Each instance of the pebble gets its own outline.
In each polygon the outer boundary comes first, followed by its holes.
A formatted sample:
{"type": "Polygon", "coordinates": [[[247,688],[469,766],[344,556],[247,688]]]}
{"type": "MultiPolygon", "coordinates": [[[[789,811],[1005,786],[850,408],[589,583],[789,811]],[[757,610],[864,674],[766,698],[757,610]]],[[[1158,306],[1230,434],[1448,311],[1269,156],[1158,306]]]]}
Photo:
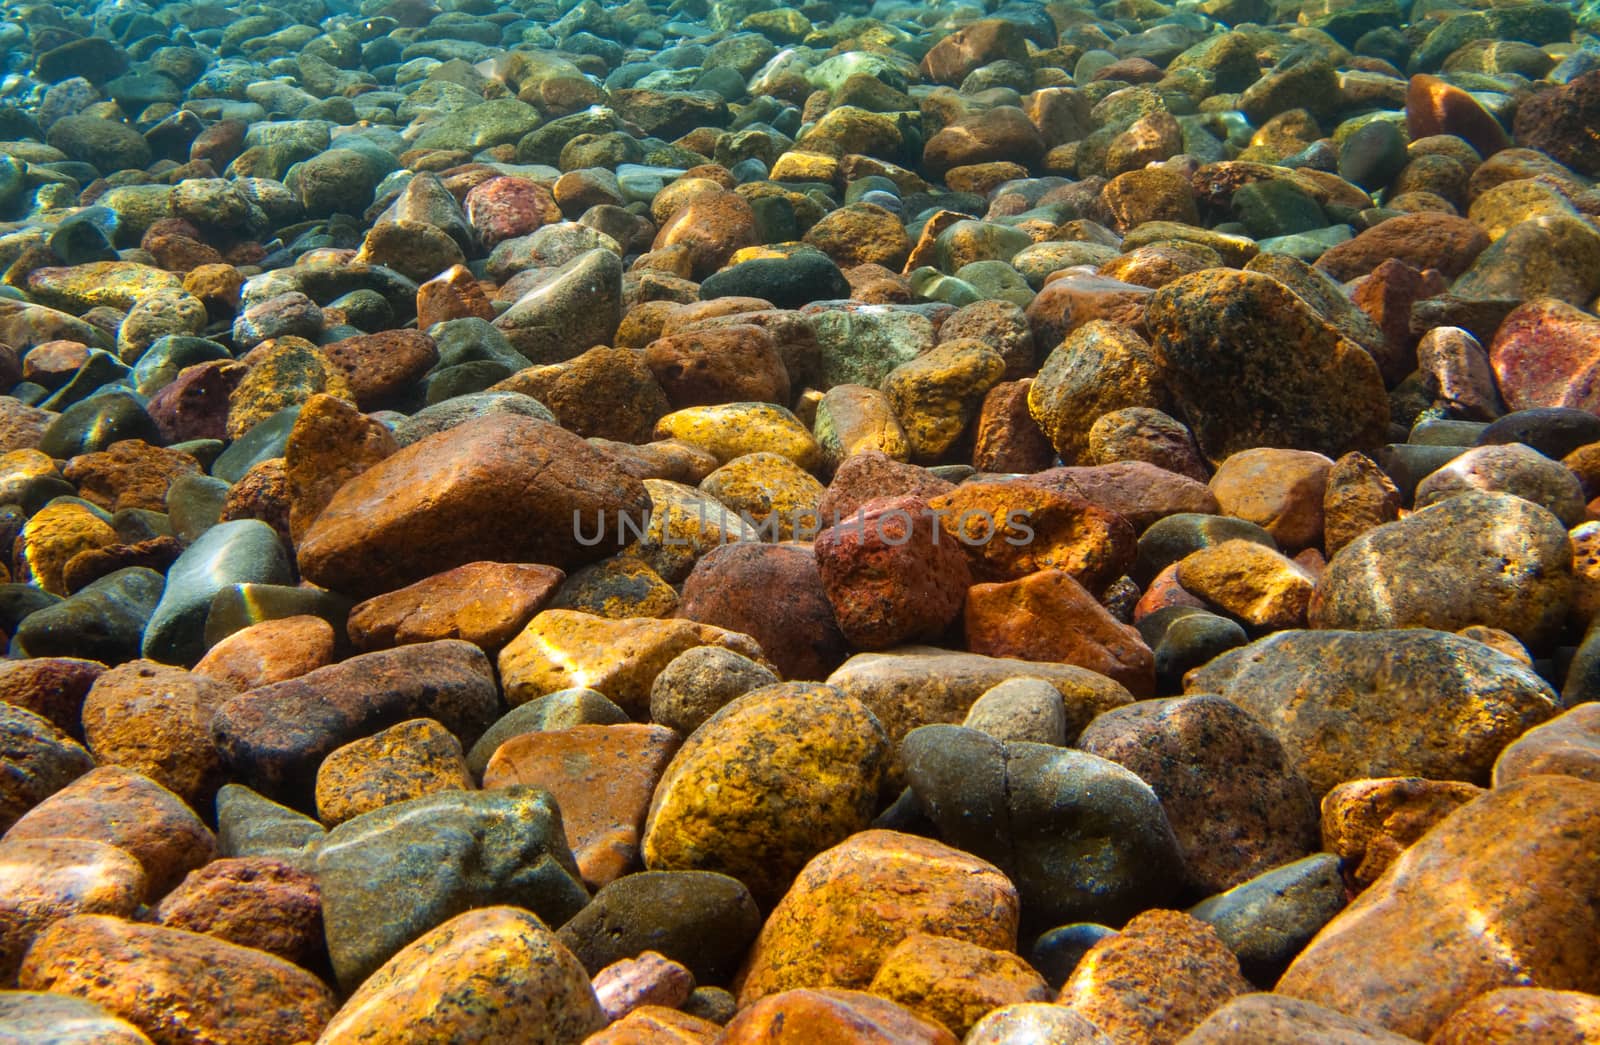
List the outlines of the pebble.
{"type": "MultiPolygon", "coordinates": [[[[1096,1028],[1070,1004],[1038,1009],[1015,933],[1050,986],[1092,969],[1078,954],[1120,924],[1213,897],[1254,980],[1306,964],[1477,804],[1551,778],[1585,785],[1597,654],[1589,508],[1600,485],[1590,360],[1600,285],[1595,21],[1581,4],[1428,11],[1210,0],[1191,10],[1127,0],[1068,18],[1025,6],[761,8],[742,0],[664,10],[599,1],[553,10],[247,10],[231,21],[184,7],[17,10],[0,37],[16,57],[1,88],[0,533],[0,699],[9,703],[1,847],[125,847],[145,877],[99,910],[58,907],[51,916],[134,918],[197,968],[216,943],[291,956],[353,998],[324,1040],[444,1040],[911,1040],[1381,1040],[1510,1035],[1495,1019],[1560,1020],[1596,984],[1517,972],[1490,982],[1447,932],[1426,977],[1385,976],[1400,948],[1365,932],[1328,1008],[1182,975],[1149,974],[1149,1003],[1109,1000],[1096,1028]],[[998,934],[841,896],[771,938],[807,899],[807,868],[857,846],[901,889],[960,894],[956,863],[994,889],[998,934]],[[1089,871],[1060,816],[1088,806],[1111,854],[1089,871]],[[318,886],[319,854],[360,837],[372,853],[318,886]],[[1333,856],[1357,905],[1306,939],[1334,907],[1333,856]],[[1384,1015],[1400,995],[1432,1005],[1414,1025],[1384,1015]],[[1509,983],[1523,993],[1490,1011],[1472,998],[1509,983]]],[[[1537,912],[1552,832],[1530,831],[1500,905],[1429,902],[1426,916],[1537,912]]],[[[272,1021],[279,986],[218,999],[199,975],[168,977],[172,1011],[272,1021]]],[[[82,1019],[109,1040],[253,1040],[249,1034],[128,1023],[85,1002],[82,1019]]],[[[6,992],[24,1027],[75,1018],[49,996],[6,992]]],[[[318,1017],[261,1040],[313,1041],[338,1001],[324,992],[318,1017]]],[[[1473,882],[1469,857],[1452,850],[1437,878],[1473,882]]],[[[42,855],[18,895],[56,873],[42,855]]]]}

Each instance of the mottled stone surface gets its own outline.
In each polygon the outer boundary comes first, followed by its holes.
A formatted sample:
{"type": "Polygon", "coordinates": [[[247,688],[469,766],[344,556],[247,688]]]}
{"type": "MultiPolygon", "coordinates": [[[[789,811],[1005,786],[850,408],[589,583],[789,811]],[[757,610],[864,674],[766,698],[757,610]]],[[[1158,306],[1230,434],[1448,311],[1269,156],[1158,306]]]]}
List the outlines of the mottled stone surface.
{"type": "Polygon", "coordinates": [[[1529,987],[1507,987],[1482,994],[1454,1012],[1432,1037],[1430,1045],[1489,1045],[1496,1042],[1535,1041],[1552,1045],[1586,1045],[1600,1038],[1600,998],[1590,993],[1529,987]]]}
{"type": "Polygon", "coordinates": [[[968,942],[924,934],[915,934],[905,939],[886,955],[868,989],[870,993],[898,1002],[917,1014],[963,1037],[982,1016],[1001,1005],[1051,1000],[1052,993],[1042,977],[1016,954],[988,949],[968,942]]]}
{"type": "Polygon", "coordinates": [[[1527,729],[1554,716],[1559,708],[1555,692],[1527,667],[1473,640],[1422,628],[1375,632],[1285,631],[1227,653],[1188,674],[1183,682],[1188,693],[1220,693],[1259,718],[1283,745],[1292,763],[1319,795],[1346,779],[1415,774],[1436,779],[1484,783],[1499,751],[1527,729]]]}
{"type": "Polygon", "coordinates": [[[85,914],[59,921],[39,937],[25,960],[19,980],[24,989],[75,995],[93,1002],[140,1028],[158,1045],[201,1045],[217,1042],[264,1045],[315,1039],[337,1006],[332,992],[314,975],[269,954],[202,935],[164,927],[144,925],[109,916],[85,914]]]}
{"type": "Polygon", "coordinates": [[[140,862],[124,850],[108,844],[80,839],[49,838],[45,839],[13,839],[0,842],[0,982],[13,984],[25,953],[38,934],[51,924],[71,915],[85,913],[133,916],[146,892],[146,877],[140,862]]]}
{"type": "Polygon", "coordinates": [[[512,906],[488,906],[458,915],[411,942],[367,978],[332,1019],[321,1040],[394,1045],[415,1041],[419,1035],[441,1042],[488,1041],[566,1042],[582,1040],[606,1023],[582,965],[535,915],[512,906]]]}
{"type": "Polygon", "coordinates": [[[303,966],[314,960],[323,948],[320,891],[312,874],[270,857],[220,858],[193,872],[154,910],[154,920],[164,926],[201,933],[275,955],[303,966]]]}
{"type": "Polygon", "coordinates": [[[999,951],[1015,949],[1019,906],[1015,887],[997,868],[983,860],[936,841],[890,831],[862,831],[811,860],[767,919],[739,979],[740,1006],[779,992],[802,987],[865,989],[885,956],[907,936],[919,932],[962,940],[999,951]]]}
{"type": "Polygon", "coordinates": [[[1425,1039],[1466,1001],[1496,987],[1525,985],[1593,992],[1597,989],[1596,915],[1592,907],[1572,901],[1597,889],[1594,844],[1600,825],[1600,784],[1547,775],[1514,782],[1464,806],[1414,844],[1306,948],[1277,985],[1277,991],[1375,1021],[1399,1033],[1425,1039]]]}

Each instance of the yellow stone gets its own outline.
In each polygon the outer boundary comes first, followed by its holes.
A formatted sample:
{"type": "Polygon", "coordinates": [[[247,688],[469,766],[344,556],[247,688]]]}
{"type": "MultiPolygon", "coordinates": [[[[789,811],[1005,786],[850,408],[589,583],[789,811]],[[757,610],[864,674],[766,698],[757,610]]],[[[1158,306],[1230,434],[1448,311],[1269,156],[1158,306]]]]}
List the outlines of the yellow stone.
{"type": "Polygon", "coordinates": [[[752,13],[741,21],[740,28],[764,34],[773,39],[798,39],[812,31],[812,24],[794,8],[781,7],[777,9],[752,13]]]}
{"type": "Polygon", "coordinates": [[[607,1023],[582,964],[535,915],[518,907],[498,906],[470,910],[433,929],[397,953],[362,984],[329,1023],[319,1041],[347,1045],[411,1045],[416,1042],[580,1042],[607,1023]]]}
{"type": "Polygon", "coordinates": [[[1272,629],[1303,627],[1315,580],[1309,572],[1281,554],[1254,541],[1234,539],[1191,553],[1178,564],[1178,582],[1185,590],[1214,604],[1253,627],[1272,629]]]}
{"type": "Polygon", "coordinates": [[[48,455],[35,449],[18,449],[0,455],[0,503],[15,503],[20,500],[23,488],[34,480],[46,477],[60,477],[56,461],[48,455]]]}
{"type": "Polygon", "coordinates": [[[822,464],[822,452],[811,432],[786,408],[769,403],[743,402],[685,408],[667,415],[657,422],[656,438],[674,438],[706,450],[724,464],[745,454],[763,451],[781,454],[808,471],[815,471],[822,464]]]}
{"type": "Polygon", "coordinates": [[[498,656],[498,668],[508,702],[515,706],[552,692],[572,688],[590,688],[602,693],[636,720],[647,720],[651,687],[657,674],[680,653],[698,646],[721,646],[765,664],[763,652],[754,640],[742,634],[688,620],[640,618],[611,620],[579,611],[552,609],[538,613],[498,656]]]}
{"type": "Polygon", "coordinates": [[[238,438],[259,422],[287,407],[303,403],[321,392],[354,403],[355,395],[347,377],[311,341],[293,336],[285,336],[265,343],[252,351],[250,369],[230,396],[227,432],[230,438],[238,438]]]}
{"type": "Polygon", "coordinates": [[[966,941],[918,933],[906,938],[887,955],[867,991],[897,1002],[923,1017],[942,1024],[960,1039],[991,1010],[1010,1004],[1052,1001],[1054,996],[1044,978],[1015,953],[989,949],[966,941]]]}
{"type": "Polygon", "coordinates": [[[130,261],[99,261],[63,268],[47,268],[36,270],[28,277],[27,288],[31,296],[41,304],[78,314],[95,307],[105,306],[127,312],[142,298],[156,290],[181,288],[182,276],[150,266],[130,261]]]}
{"type": "Polygon", "coordinates": [[[644,484],[653,502],[645,534],[626,548],[625,554],[645,563],[669,583],[678,583],[686,578],[700,557],[725,544],[757,538],[754,529],[740,519],[737,512],[690,486],[664,479],[644,479],[644,484]]]}
{"type": "Polygon", "coordinates": [[[838,177],[840,162],[837,157],[821,153],[790,150],[781,154],[776,158],[770,176],[773,181],[788,181],[833,183],[838,177]]]}
{"type": "Polygon", "coordinates": [[[884,379],[882,389],[905,432],[914,461],[936,461],[952,447],[981,405],[985,394],[1004,377],[1005,361],[989,344],[977,339],[957,339],[940,344],[930,351],[893,369],[884,379]]]}
{"type": "Polygon", "coordinates": [[[826,467],[834,470],[848,457],[867,451],[878,451],[897,461],[909,461],[911,450],[909,441],[886,395],[877,389],[862,385],[841,384],[827,390],[817,405],[813,431],[822,448],[826,467]]]}
{"type": "Polygon", "coordinates": [[[405,721],[373,735],[346,744],[327,755],[316,772],[315,799],[319,818],[330,827],[385,806],[444,791],[475,791],[459,741],[437,721],[425,718],[405,721]]]}
{"type": "Polygon", "coordinates": [[[48,505],[34,514],[23,527],[19,541],[19,564],[28,571],[37,586],[50,593],[64,596],[68,594],[63,577],[65,566],[71,558],[81,552],[118,543],[119,539],[115,529],[84,505],[70,502],[57,502],[48,505]]]}
{"type": "Polygon", "coordinates": [[[1258,254],[1260,249],[1254,240],[1244,236],[1217,232],[1177,222],[1165,221],[1149,221],[1129,232],[1122,242],[1121,249],[1124,253],[1158,242],[1177,241],[1192,243],[1214,250],[1229,267],[1241,267],[1258,254]]]}
{"type": "Polygon", "coordinates": [[[817,509],[826,489],[816,478],[786,457],[768,452],[759,452],[736,458],[707,476],[700,489],[756,524],[758,533],[781,540],[796,539],[807,539],[822,529],[821,518],[817,509]]]}
{"type": "Polygon", "coordinates": [[[890,753],[888,740],[877,720],[863,703],[817,683],[781,683],[752,691],[724,707],[703,724],[679,749],[657,786],[645,826],[643,856],[648,870],[710,870],[740,879],[763,906],[777,901],[803,866],[817,854],[866,828],[871,820],[890,753]]]}

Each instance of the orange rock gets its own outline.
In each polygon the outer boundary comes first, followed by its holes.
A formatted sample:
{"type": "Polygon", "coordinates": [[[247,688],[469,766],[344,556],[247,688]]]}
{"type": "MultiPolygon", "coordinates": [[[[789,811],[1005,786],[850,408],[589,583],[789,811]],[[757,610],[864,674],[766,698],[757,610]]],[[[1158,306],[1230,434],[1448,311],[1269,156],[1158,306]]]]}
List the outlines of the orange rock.
{"type": "Polygon", "coordinates": [[[564,428],[586,438],[603,438],[634,444],[648,440],[656,421],[673,408],[640,352],[621,344],[622,334],[618,334],[619,347],[596,346],[568,361],[526,368],[493,385],[489,391],[508,390],[530,395],[550,409],[564,428]]]}
{"type": "Polygon", "coordinates": [[[1374,1021],[1400,1033],[1425,1040],[1460,1006],[1484,991],[1508,985],[1594,992],[1600,988],[1600,912],[1582,899],[1600,892],[1600,862],[1593,857],[1600,842],[1600,784],[1567,777],[1539,776],[1513,782],[1466,804],[1418,840],[1380,878],[1328,924],[1291,965],[1275,989],[1374,1021]]]}
{"type": "Polygon", "coordinates": [[[956,1045],[958,1039],[942,1026],[922,1018],[892,1001],[857,991],[833,989],[797,989],[769,996],[742,1010],[723,1030],[722,1045],[921,1045],[956,1045]]]}
{"type": "Polygon", "coordinates": [[[31,580],[38,587],[52,594],[64,596],[68,594],[64,578],[66,564],[79,553],[115,545],[118,540],[116,531],[104,520],[82,504],[69,501],[55,501],[38,510],[29,518],[15,542],[15,573],[19,580],[31,580]]]}
{"type": "Polygon", "coordinates": [[[869,829],[812,858],[772,912],[751,951],[737,991],[742,1008],[769,995],[797,988],[866,988],[885,956],[913,932],[940,935],[1000,951],[1014,951],[1019,910],[1016,889],[997,868],[975,857],[933,840],[889,831],[869,829]]]}
{"type": "Polygon", "coordinates": [[[143,868],[133,856],[113,845],[78,839],[17,839],[0,842],[0,984],[12,985],[26,950],[47,926],[69,915],[87,913],[133,916],[147,890],[143,868]]]}
{"type": "Polygon", "coordinates": [[[135,771],[118,766],[102,766],[88,772],[19,819],[6,834],[5,841],[24,839],[83,839],[111,844],[132,854],[143,865],[147,880],[146,900],[157,900],[190,871],[210,861],[216,854],[216,842],[210,831],[176,795],[135,771]]]}
{"type": "Polygon", "coordinates": [[[662,225],[652,244],[652,252],[680,245],[688,249],[693,278],[703,279],[724,265],[733,253],[743,247],[754,246],[759,242],[755,214],[749,203],[739,194],[713,186],[696,194],[680,207],[662,225]]]}
{"type": "Polygon", "coordinates": [[[385,806],[444,791],[469,791],[474,789],[459,740],[435,720],[422,718],[409,720],[336,748],[323,759],[316,775],[315,798],[318,817],[330,827],[385,806]]]}
{"type": "Polygon", "coordinates": [[[495,319],[495,311],[476,279],[465,266],[455,265],[419,286],[416,297],[417,319],[418,329],[425,331],[436,324],[455,319],[466,318],[495,319]]]}
{"type": "Polygon", "coordinates": [[[374,410],[400,402],[413,385],[440,360],[434,339],[419,330],[393,329],[348,337],[324,346],[323,350],[332,365],[345,374],[354,395],[356,406],[363,410],[374,410]]]}
{"type": "Polygon", "coordinates": [[[977,580],[1007,581],[1052,568],[1067,571],[1090,592],[1098,592],[1133,566],[1137,538],[1131,525],[1120,516],[1076,497],[1026,482],[973,482],[964,483],[952,492],[929,498],[930,507],[941,514],[945,529],[965,546],[977,580]]]}
{"type": "Polygon", "coordinates": [[[1484,789],[1464,782],[1425,779],[1418,777],[1392,777],[1346,781],[1325,794],[1321,803],[1321,829],[1324,848],[1339,855],[1345,863],[1347,880],[1359,890],[1370,885],[1419,837],[1462,805],[1485,794],[1484,789]]]}
{"type": "Polygon", "coordinates": [[[195,809],[209,809],[225,777],[224,766],[210,735],[210,722],[215,710],[238,693],[232,685],[176,667],[141,660],[124,664],[101,675],[85,699],[82,713],[86,743],[100,765],[116,765],[137,771],[183,798],[195,809]]]}
{"type": "Polygon", "coordinates": [[[691,1014],[659,1006],[644,1006],[630,1012],[627,1016],[584,1040],[584,1045],[707,1045],[716,1040],[723,1030],[718,1024],[691,1014]]]}
{"type": "Polygon", "coordinates": [[[1484,158],[1509,147],[1510,142],[1503,128],[1468,92],[1431,75],[1419,74],[1411,77],[1406,93],[1405,108],[1408,135],[1413,140],[1434,135],[1451,134],[1464,138],[1484,158]]]}
{"type": "Polygon", "coordinates": [[[362,415],[351,403],[331,395],[317,394],[306,401],[290,432],[284,455],[284,465],[289,486],[290,504],[289,524],[292,537],[297,543],[343,484],[376,463],[394,454],[400,447],[390,429],[362,415]]]}
{"type": "Polygon", "coordinates": [[[352,643],[364,651],[449,638],[467,640],[492,655],[512,639],[555,594],[566,575],[556,567],[514,563],[474,562],[434,575],[403,588],[364,601],[352,608],[347,625],[352,643]]]}
{"type": "Polygon", "coordinates": [[[967,592],[964,617],[967,646],[971,651],[990,656],[1065,663],[1096,671],[1121,683],[1135,696],[1153,696],[1155,688],[1154,655],[1135,629],[1118,621],[1064,570],[1050,568],[1010,582],[973,585],[967,592]]]}
{"type": "Polygon", "coordinates": [[[1323,497],[1323,539],[1325,551],[1330,558],[1351,541],[1376,526],[1399,519],[1402,499],[1393,481],[1372,459],[1356,450],[1339,458],[1328,472],[1323,497]]]}
{"type": "Polygon", "coordinates": [[[646,346],[643,359],[667,396],[672,409],[735,402],[765,401],[787,406],[790,398],[790,379],[771,337],[764,328],[747,323],[666,334],[646,346]]]}
{"type": "Polygon", "coordinates": [[[56,923],[39,937],[25,959],[18,982],[26,989],[73,995],[90,1000],[140,1028],[158,1045],[203,1045],[226,1042],[242,1045],[277,1045],[315,1040],[337,1006],[332,992],[316,976],[277,957],[200,934],[136,923],[105,915],[78,915],[56,923]]]}
{"type": "Polygon", "coordinates": [[[1600,783],[1600,704],[1583,703],[1526,732],[1502,751],[1493,768],[1493,785],[1498,787],[1515,780],[1539,774],[1558,774],[1576,777],[1600,783]]]}
{"type": "Polygon", "coordinates": [[[327,621],[315,616],[298,615],[256,623],[231,634],[211,648],[192,670],[193,674],[215,679],[240,691],[294,678],[334,662],[335,631],[327,621]]]}
{"type": "Polygon", "coordinates": [[[139,508],[160,512],[165,511],[168,488],[175,479],[185,475],[197,475],[202,472],[198,461],[188,454],[156,447],[137,439],[122,439],[103,451],[80,455],[68,461],[62,471],[63,477],[77,486],[79,496],[111,512],[129,508],[139,508]]]}
{"type": "Polygon", "coordinates": [[[950,938],[918,933],[904,939],[885,958],[868,989],[870,993],[895,1001],[923,1018],[942,1025],[961,1038],[987,1013],[1007,1004],[1053,1001],[1053,993],[1043,978],[1019,956],[950,938]]]}
{"type": "Polygon", "coordinates": [[[320,893],[314,875],[268,856],[217,859],[191,874],[163,900],[154,913],[154,920],[165,926],[209,935],[238,945],[264,951],[300,965],[315,961],[324,946],[320,893]]]}
{"type": "Polygon", "coordinates": [[[1587,993],[1523,987],[1510,987],[1484,993],[1454,1012],[1430,1040],[1430,1045],[1497,1045],[1522,1042],[1541,1045],[1593,1045],[1600,1042],[1600,997],[1587,993]]]}
{"type": "Polygon", "coordinates": [[[1028,398],[1031,380],[1004,382],[989,390],[980,409],[974,428],[973,466],[980,471],[1030,473],[1048,468],[1054,458],[1054,448],[1029,411],[1028,398]]]}
{"type": "Polygon", "coordinates": [[[681,740],[675,732],[662,726],[627,724],[619,725],[584,725],[561,730],[523,734],[509,739],[498,748],[484,771],[485,789],[527,784],[545,788],[556,797],[569,843],[584,881],[594,889],[615,880],[637,864],[643,826],[655,788],[681,740]]]}
{"type": "Polygon", "coordinates": [[[1058,1001],[1082,1015],[1122,1045],[1160,1045],[1177,1042],[1215,1010],[1234,997],[1252,990],[1239,971],[1238,961],[1210,926],[1176,910],[1152,910],[1135,917],[1120,933],[1102,939],[1085,954],[1063,988],[1058,1001]]]}

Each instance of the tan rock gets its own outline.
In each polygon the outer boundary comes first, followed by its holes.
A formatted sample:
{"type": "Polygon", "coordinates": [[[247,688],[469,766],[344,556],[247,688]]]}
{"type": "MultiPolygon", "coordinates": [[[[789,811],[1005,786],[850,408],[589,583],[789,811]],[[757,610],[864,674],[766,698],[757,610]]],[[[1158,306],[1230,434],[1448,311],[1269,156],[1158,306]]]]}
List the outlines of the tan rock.
{"type": "Polygon", "coordinates": [[[1582,703],[1524,733],[1502,751],[1493,768],[1493,784],[1497,787],[1518,779],[1539,774],[1561,774],[1600,783],[1600,704],[1582,703]]]}
{"type": "Polygon", "coordinates": [[[232,685],[176,667],[140,660],[119,666],[100,676],[86,697],[82,715],[87,746],[101,765],[118,765],[137,771],[181,797],[196,809],[208,809],[225,776],[224,764],[211,739],[210,722],[215,710],[238,693],[232,685]]]}
{"type": "Polygon", "coordinates": [[[1347,866],[1346,878],[1358,889],[1370,886],[1411,845],[1432,827],[1466,803],[1484,795],[1485,789],[1464,782],[1433,780],[1417,777],[1355,779],[1337,785],[1324,796],[1321,803],[1321,829],[1324,848],[1340,856],[1347,866]]]}
{"type": "Polygon", "coordinates": [[[296,677],[334,662],[335,636],[333,626],[318,616],[298,615],[259,622],[235,632],[213,646],[191,671],[194,675],[211,678],[240,692],[296,677]]]}
{"type": "Polygon", "coordinates": [[[825,1042],[849,1042],[864,1045],[956,1045],[957,1039],[946,1028],[917,1016],[891,1001],[858,991],[831,989],[797,989],[766,997],[744,1009],[725,1029],[720,1040],[724,1045],[803,1045],[825,1042]]]}
{"type": "Polygon", "coordinates": [[[1592,1045],[1600,1041],[1600,998],[1590,993],[1523,987],[1510,987],[1483,993],[1454,1012],[1430,1040],[1430,1045],[1494,1045],[1523,1042],[1544,1045],[1592,1045]]]}
{"type": "Polygon", "coordinates": [[[1324,498],[1333,461],[1320,453],[1262,447],[1232,454],[1219,465],[1209,484],[1224,513],[1259,525],[1272,535],[1279,547],[1291,552],[1321,543],[1324,529],[1324,498]]]}
{"type": "Polygon", "coordinates": [[[1209,602],[1252,627],[1274,630],[1304,626],[1316,578],[1294,561],[1252,540],[1232,539],[1191,553],[1178,563],[1177,581],[1183,589],[1209,602]]]}

